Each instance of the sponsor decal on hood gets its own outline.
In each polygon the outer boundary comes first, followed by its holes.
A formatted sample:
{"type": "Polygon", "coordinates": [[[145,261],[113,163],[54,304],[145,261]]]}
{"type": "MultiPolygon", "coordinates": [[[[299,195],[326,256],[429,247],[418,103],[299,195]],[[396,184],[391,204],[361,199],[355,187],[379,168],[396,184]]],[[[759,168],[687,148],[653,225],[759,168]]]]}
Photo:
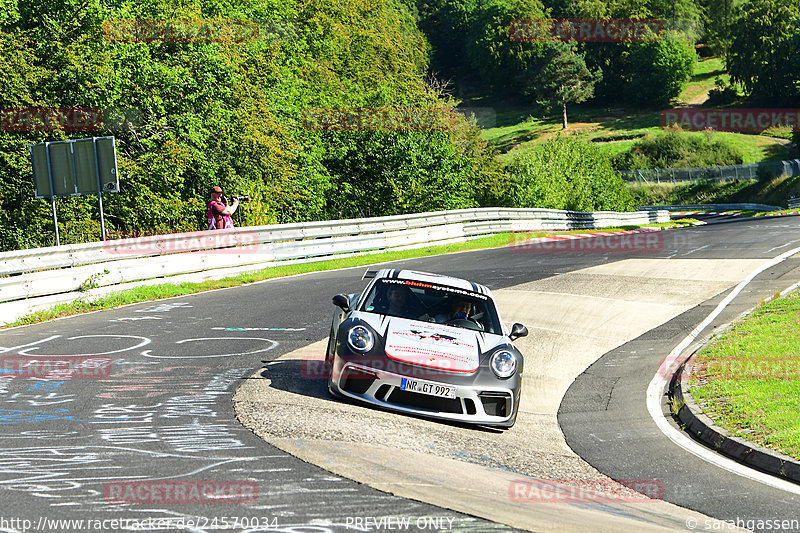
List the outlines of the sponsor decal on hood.
{"type": "Polygon", "coordinates": [[[458,372],[473,372],[479,368],[479,353],[477,332],[465,329],[440,324],[424,323],[397,318],[391,318],[385,338],[385,352],[389,358],[404,362],[433,368],[458,372]]]}

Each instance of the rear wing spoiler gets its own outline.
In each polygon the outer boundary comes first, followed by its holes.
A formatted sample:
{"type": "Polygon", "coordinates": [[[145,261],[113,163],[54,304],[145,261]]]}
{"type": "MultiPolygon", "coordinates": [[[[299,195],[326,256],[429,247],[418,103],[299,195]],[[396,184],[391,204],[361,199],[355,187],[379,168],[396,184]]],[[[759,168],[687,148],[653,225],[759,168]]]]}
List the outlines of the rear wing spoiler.
{"type": "Polygon", "coordinates": [[[370,269],[366,270],[361,279],[363,280],[367,279],[371,279],[375,278],[378,272],[378,270],[368,270],[370,269]]]}

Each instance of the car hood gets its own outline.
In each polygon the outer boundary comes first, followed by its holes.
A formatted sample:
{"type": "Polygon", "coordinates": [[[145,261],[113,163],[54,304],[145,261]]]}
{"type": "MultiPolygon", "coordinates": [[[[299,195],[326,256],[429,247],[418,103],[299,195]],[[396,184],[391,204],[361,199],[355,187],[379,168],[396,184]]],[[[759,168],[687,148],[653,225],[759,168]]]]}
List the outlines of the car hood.
{"type": "Polygon", "coordinates": [[[385,352],[388,357],[395,360],[431,368],[468,373],[475,372],[479,368],[481,354],[508,341],[503,336],[446,325],[362,312],[357,312],[355,317],[365,321],[384,338],[385,352]]]}

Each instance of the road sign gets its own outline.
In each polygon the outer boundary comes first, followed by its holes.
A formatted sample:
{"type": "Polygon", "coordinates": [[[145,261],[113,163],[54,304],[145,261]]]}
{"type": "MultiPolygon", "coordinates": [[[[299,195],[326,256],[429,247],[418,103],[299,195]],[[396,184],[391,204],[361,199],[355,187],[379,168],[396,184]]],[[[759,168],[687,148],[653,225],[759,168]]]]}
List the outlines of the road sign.
{"type": "Polygon", "coordinates": [[[116,157],[115,140],[113,136],[41,143],[30,146],[31,159],[34,177],[35,198],[51,198],[56,237],[56,245],[60,244],[55,201],[55,196],[98,195],[101,221],[101,233],[104,241],[105,235],[102,193],[119,192],[119,176],[116,157]]]}
{"type": "Polygon", "coordinates": [[[34,173],[35,198],[48,198],[52,196],[91,195],[98,194],[98,189],[104,192],[119,192],[119,186],[115,144],[115,138],[112,136],[35,144],[31,146],[31,157],[34,173]]]}

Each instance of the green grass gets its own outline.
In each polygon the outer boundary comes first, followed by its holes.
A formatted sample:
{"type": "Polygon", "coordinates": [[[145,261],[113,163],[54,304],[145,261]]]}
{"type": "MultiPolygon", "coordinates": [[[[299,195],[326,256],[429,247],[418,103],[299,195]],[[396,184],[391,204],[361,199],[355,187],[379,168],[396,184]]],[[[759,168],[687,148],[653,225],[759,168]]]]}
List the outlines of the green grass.
{"type": "MultiPolygon", "coordinates": [[[[592,109],[585,111],[574,106],[576,110],[570,116],[570,129],[563,133],[577,136],[584,140],[596,143],[599,148],[610,156],[630,150],[640,138],[649,133],[656,134],[662,131],[658,124],[658,113],[653,111],[641,111],[613,109],[592,109]]],[[[520,153],[533,149],[536,145],[561,132],[561,124],[557,119],[539,118],[526,116],[520,122],[488,129],[482,131],[481,137],[498,149],[500,162],[505,162],[520,153]]],[[[791,159],[790,145],[784,138],[783,132],[776,132],[777,138],[764,135],[740,133],[716,132],[721,140],[741,150],[743,154],[743,164],[791,159]]],[[[703,132],[686,132],[691,135],[703,135],[703,132]]],[[[520,117],[524,113],[523,109],[519,109],[520,117]]]]}
{"type": "Polygon", "coordinates": [[[752,134],[744,134],[725,132],[717,132],[716,134],[720,140],[733,147],[738,148],[742,151],[744,160],[743,164],[755,163],[765,161],[778,161],[790,159],[790,144],[784,141],[762,135],[752,134]]]}
{"type": "MultiPolygon", "coordinates": [[[[519,233],[511,233],[507,232],[479,238],[464,242],[407,250],[393,251],[335,259],[271,267],[266,269],[219,280],[209,280],[204,282],[143,286],[113,293],[91,301],[81,300],[60,305],[24,316],[12,323],[0,326],[0,329],[42,322],[66,316],[112,308],[135,303],[179,296],[223,288],[233,287],[264,280],[304,273],[337,269],[472,250],[497,248],[509,245],[520,240],[519,233]]],[[[672,228],[687,225],[676,220],[668,223],[657,223],[640,226],[628,226],[612,228],[603,228],[602,231],[619,231],[647,227],[672,228]]],[[[538,232],[534,234],[523,234],[527,238],[568,233],[581,233],[591,230],[575,230],[564,232],[538,232]]]]}
{"type": "Polygon", "coordinates": [[[794,214],[800,212],[800,208],[795,208],[793,209],[788,209],[776,211],[766,212],[759,212],[754,216],[762,216],[777,215],[794,214]]]}
{"type": "Polygon", "coordinates": [[[786,205],[791,196],[800,197],[800,176],[793,177],[780,176],[763,180],[746,180],[722,182],[694,182],[650,184],[629,183],[628,187],[634,198],[637,205],[665,205],[729,203],[759,203],[776,206],[786,205]]]}
{"type": "Polygon", "coordinates": [[[668,182],[647,184],[629,182],[628,188],[634,198],[637,205],[673,205],[713,203],[734,203],[732,199],[743,191],[753,191],[760,188],[761,184],[756,180],[744,180],[740,181],[714,182],[682,182],[672,183],[668,182]]]}
{"type": "MultiPolygon", "coordinates": [[[[560,114],[552,115],[532,102],[481,99],[471,101],[469,105],[488,107],[495,109],[495,120],[493,125],[483,125],[480,137],[495,147],[499,153],[498,160],[506,162],[517,154],[529,150],[550,137],[562,132],[560,114]]],[[[629,150],[637,140],[646,134],[660,132],[659,110],[615,107],[604,107],[580,104],[568,106],[569,135],[576,135],[585,140],[594,142],[610,156],[629,150]]],[[[789,159],[791,154],[788,145],[775,138],[790,139],[791,131],[786,129],[768,131],[761,134],[731,133],[719,132],[720,136],[741,149],[744,154],[744,163],[789,159]]],[[[729,76],[723,71],[723,62],[721,58],[709,58],[698,61],[693,77],[678,100],[685,103],[715,87],[714,80],[718,75],[727,81],[729,76]]]]}
{"type": "MultiPolygon", "coordinates": [[[[599,140],[598,146],[612,154],[630,148],[636,140],[646,134],[660,131],[658,112],[574,105],[568,108],[569,129],[565,133],[571,135],[576,135],[587,141],[599,140]]],[[[521,152],[532,149],[535,145],[562,132],[560,116],[548,116],[541,108],[522,105],[495,103],[498,118],[496,127],[483,129],[480,136],[500,151],[499,160],[504,161],[521,152]]]]}
{"type": "Polygon", "coordinates": [[[734,435],[800,460],[800,293],[796,292],[785,298],[777,299],[762,306],[702,350],[696,358],[689,390],[704,412],[720,426],[734,435]]]}
{"type": "Polygon", "coordinates": [[[682,102],[687,104],[696,98],[706,93],[711,89],[715,88],[715,81],[716,77],[721,77],[726,83],[729,82],[729,75],[725,72],[723,58],[701,58],[696,64],[693,75],[687,86],[678,98],[682,102]]]}

